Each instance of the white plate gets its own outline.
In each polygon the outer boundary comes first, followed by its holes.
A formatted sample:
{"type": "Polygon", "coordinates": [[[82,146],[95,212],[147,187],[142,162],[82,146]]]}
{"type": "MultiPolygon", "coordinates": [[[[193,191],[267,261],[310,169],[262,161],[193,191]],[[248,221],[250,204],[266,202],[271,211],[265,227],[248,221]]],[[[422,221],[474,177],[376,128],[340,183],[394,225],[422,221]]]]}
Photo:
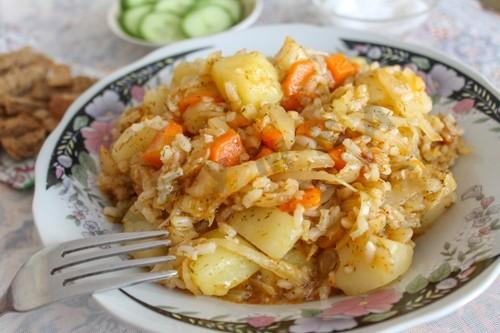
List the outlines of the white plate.
{"type": "Polygon", "coordinates": [[[385,63],[407,65],[417,70],[427,82],[437,110],[454,113],[466,131],[465,140],[475,149],[472,154],[461,157],[453,170],[458,182],[458,201],[429,232],[418,239],[414,261],[410,269],[401,279],[379,292],[359,297],[336,297],[326,301],[292,305],[269,306],[234,304],[207,297],[195,297],[155,285],[143,285],[93,296],[105,310],[138,327],[156,332],[203,332],[210,328],[235,332],[326,332],[352,329],[359,333],[380,330],[392,332],[444,316],[471,300],[490,285],[500,271],[500,181],[498,177],[500,153],[496,145],[500,143],[500,125],[499,92],[482,77],[465,66],[435,52],[359,32],[302,25],[277,25],[224,34],[205,39],[188,41],[157,50],[143,59],[120,70],[99,82],[77,100],[64,117],[61,123],[44,145],[36,165],[36,187],[33,211],[40,236],[45,246],[76,238],[116,231],[119,227],[106,222],[101,211],[102,198],[95,185],[97,159],[96,150],[100,143],[109,142],[106,135],[113,119],[128,105],[139,103],[145,86],[153,87],[168,81],[172,65],[184,58],[192,59],[220,49],[228,55],[242,48],[274,54],[288,35],[310,48],[331,52],[337,50],[385,63]]]}

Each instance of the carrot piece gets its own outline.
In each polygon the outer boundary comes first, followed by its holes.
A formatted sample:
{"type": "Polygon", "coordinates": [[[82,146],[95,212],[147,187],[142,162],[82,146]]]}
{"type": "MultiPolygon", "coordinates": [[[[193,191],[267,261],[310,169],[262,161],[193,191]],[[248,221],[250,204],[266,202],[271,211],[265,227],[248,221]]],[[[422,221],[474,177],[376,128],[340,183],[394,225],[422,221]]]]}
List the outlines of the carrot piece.
{"type": "Polygon", "coordinates": [[[334,167],[337,171],[339,171],[345,167],[346,163],[342,158],[342,154],[343,154],[345,150],[343,146],[337,146],[328,152],[335,164],[334,167]]]}
{"type": "Polygon", "coordinates": [[[319,188],[313,188],[305,191],[303,197],[300,201],[301,204],[306,208],[311,208],[316,206],[320,204],[321,196],[321,192],[319,188]]]}
{"type": "Polygon", "coordinates": [[[251,125],[251,121],[246,118],[246,117],[239,113],[236,113],[236,114],[235,118],[230,121],[227,121],[227,122],[231,127],[235,128],[246,127],[250,125],[251,125]]]}
{"type": "Polygon", "coordinates": [[[329,139],[319,136],[313,135],[313,128],[319,129],[320,131],[324,131],[326,127],[325,126],[325,122],[322,120],[308,120],[300,124],[296,129],[296,135],[301,135],[310,137],[315,139],[315,140],[323,149],[328,150],[332,148],[333,144],[329,139]]]}
{"type": "Polygon", "coordinates": [[[300,92],[300,91],[315,72],[314,66],[314,62],[310,60],[303,60],[294,63],[289,70],[285,79],[283,82],[283,89],[285,96],[293,96],[300,92]]]}
{"type": "Polygon", "coordinates": [[[240,163],[240,156],[244,151],[244,147],[242,143],[241,139],[238,133],[234,129],[230,129],[225,133],[217,137],[212,144],[210,148],[210,160],[218,163],[224,166],[232,166],[236,165],[240,163]]]}
{"type": "Polygon", "coordinates": [[[302,199],[293,199],[279,206],[280,209],[284,211],[289,213],[293,213],[296,207],[300,204],[306,209],[315,207],[319,205],[321,200],[321,192],[319,188],[313,188],[311,189],[305,190],[302,199]]]}
{"type": "Polygon", "coordinates": [[[291,96],[284,96],[282,100],[281,101],[281,105],[285,110],[290,111],[300,111],[304,108],[302,102],[304,98],[310,98],[311,100],[319,96],[317,94],[313,92],[305,93],[307,92],[300,92],[296,94],[291,96]]]}
{"type": "Polygon", "coordinates": [[[358,68],[357,64],[350,62],[348,58],[346,58],[344,54],[338,53],[326,58],[326,62],[327,66],[335,81],[335,85],[337,86],[343,83],[347,77],[357,74],[358,68]]]}
{"type": "Polygon", "coordinates": [[[157,134],[151,143],[146,149],[143,153],[141,157],[146,164],[155,168],[159,168],[163,165],[160,157],[162,151],[164,147],[172,142],[177,134],[183,133],[183,129],[182,126],[174,122],[169,122],[167,126],[161,131],[157,134]]]}
{"type": "Polygon", "coordinates": [[[358,181],[366,180],[366,178],[364,178],[365,172],[366,174],[368,170],[366,170],[366,166],[364,166],[360,169],[359,174],[357,180],[358,181]]]}
{"type": "Polygon", "coordinates": [[[271,154],[272,152],[273,154],[273,150],[265,146],[263,146],[254,158],[256,160],[271,154]]]}
{"type": "Polygon", "coordinates": [[[262,130],[261,137],[263,143],[268,147],[274,151],[278,151],[280,147],[283,142],[283,134],[273,126],[272,125],[268,125],[262,130]]]}
{"type": "Polygon", "coordinates": [[[293,214],[294,211],[296,207],[297,203],[297,201],[292,199],[292,200],[287,202],[280,205],[279,204],[279,209],[285,212],[293,214]]]}
{"type": "Polygon", "coordinates": [[[322,131],[325,129],[325,125],[323,120],[306,120],[296,128],[296,135],[299,135],[312,136],[311,131],[312,127],[317,127],[321,129],[322,131]]]}
{"type": "Polygon", "coordinates": [[[281,104],[281,105],[285,110],[290,111],[300,111],[302,108],[302,104],[300,100],[301,97],[299,93],[296,95],[290,96],[286,96],[282,99],[281,104]]]}
{"type": "Polygon", "coordinates": [[[179,111],[182,113],[189,107],[193,105],[195,105],[202,101],[205,98],[210,98],[213,102],[218,103],[223,101],[222,97],[216,92],[218,91],[213,90],[205,89],[207,90],[202,90],[198,91],[191,95],[189,95],[181,99],[178,104],[179,111]]]}

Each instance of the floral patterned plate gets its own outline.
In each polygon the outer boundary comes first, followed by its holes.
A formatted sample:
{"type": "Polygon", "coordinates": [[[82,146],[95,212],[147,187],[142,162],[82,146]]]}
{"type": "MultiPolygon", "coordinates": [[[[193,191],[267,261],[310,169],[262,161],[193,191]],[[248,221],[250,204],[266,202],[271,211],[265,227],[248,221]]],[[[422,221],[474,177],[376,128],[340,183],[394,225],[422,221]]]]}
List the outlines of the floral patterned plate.
{"type": "Polygon", "coordinates": [[[474,149],[473,153],[461,158],[453,170],[458,182],[458,201],[429,232],[418,238],[414,261],[409,271],[394,284],[370,294],[353,297],[338,296],[328,300],[294,305],[269,306],[234,304],[208,297],[196,297],[154,285],[143,285],[95,295],[95,299],[108,311],[120,318],[147,330],[192,333],[213,330],[232,332],[333,332],[351,330],[358,332],[393,332],[440,317],[456,309],[478,295],[497,277],[500,270],[500,180],[498,173],[500,164],[500,111],[499,92],[482,77],[466,67],[439,54],[413,46],[358,32],[301,25],[280,25],[252,29],[205,39],[180,43],[154,52],[145,58],[103,79],[77,100],[45,144],[37,162],[34,208],[35,221],[43,243],[48,245],[80,237],[85,237],[118,231],[120,226],[107,223],[102,213],[104,199],[97,189],[98,146],[110,144],[110,131],[116,118],[125,107],[141,102],[145,89],[168,82],[172,67],[179,61],[203,56],[220,49],[227,54],[242,48],[260,50],[267,54],[275,54],[286,36],[290,35],[308,47],[331,52],[338,50],[384,64],[397,64],[414,68],[425,80],[437,111],[453,113],[464,127],[466,140],[474,149]]]}

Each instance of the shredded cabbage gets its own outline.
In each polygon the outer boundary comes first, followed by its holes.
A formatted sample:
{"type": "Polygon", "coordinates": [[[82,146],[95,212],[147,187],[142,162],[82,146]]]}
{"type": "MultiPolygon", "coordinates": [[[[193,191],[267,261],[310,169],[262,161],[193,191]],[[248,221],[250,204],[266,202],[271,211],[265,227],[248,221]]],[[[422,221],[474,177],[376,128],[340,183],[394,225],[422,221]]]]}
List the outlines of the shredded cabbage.
{"type": "Polygon", "coordinates": [[[289,172],[277,175],[276,178],[280,180],[287,179],[292,178],[290,179],[303,180],[319,180],[324,182],[328,184],[338,184],[344,186],[355,192],[359,191],[358,190],[340,178],[335,175],[329,173],[325,171],[296,171],[294,172],[289,172]]]}
{"type": "Polygon", "coordinates": [[[369,228],[368,222],[367,218],[369,214],[371,205],[370,196],[365,192],[360,192],[360,205],[358,215],[355,223],[350,233],[351,239],[355,239],[365,233],[369,228]]]}
{"type": "Polygon", "coordinates": [[[333,162],[327,153],[314,150],[305,150],[301,151],[293,151],[273,153],[256,161],[251,161],[235,166],[224,169],[224,189],[218,195],[221,200],[238,191],[255,179],[260,176],[270,176],[278,173],[305,170],[309,170],[319,168],[327,168],[333,166],[333,162]]]}
{"type": "Polygon", "coordinates": [[[307,281],[307,276],[298,268],[291,264],[281,260],[281,261],[272,259],[258,251],[246,245],[227,239],[212,239],[211,241],[215,242],[219,246],[223,247],[244,257],[262,267],[272,272],[281,278],[285,279],[295,285],[301,285],[307,281]]]}
{"type": "Polygon", "coordinates": [[[183,260],[182,265],[182,279],[185,285],[186,289],[187,289],[196,296],[199,296],[203,294],[193,281],[191,277],[190,268],[189,270],[189,265],[191,261],[189,258],[187,258],[183,260]]]}

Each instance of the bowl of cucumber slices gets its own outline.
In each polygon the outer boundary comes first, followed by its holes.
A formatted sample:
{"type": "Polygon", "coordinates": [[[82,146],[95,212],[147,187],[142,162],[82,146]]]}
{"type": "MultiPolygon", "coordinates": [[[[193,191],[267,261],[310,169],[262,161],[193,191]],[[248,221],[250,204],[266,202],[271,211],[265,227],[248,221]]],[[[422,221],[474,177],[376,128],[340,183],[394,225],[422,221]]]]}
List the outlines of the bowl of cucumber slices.
{"type": "Polygon", "coordinates": [[[250,27],[258,18],[262,12],[263,0],[117,0],[111,8],[108,14],[108,24],[111,30],[119,37],[129,42],[144,46],[157,47],[186,39],[202,37],[219,33],[230,30],[238,30],[250,27]]]}

